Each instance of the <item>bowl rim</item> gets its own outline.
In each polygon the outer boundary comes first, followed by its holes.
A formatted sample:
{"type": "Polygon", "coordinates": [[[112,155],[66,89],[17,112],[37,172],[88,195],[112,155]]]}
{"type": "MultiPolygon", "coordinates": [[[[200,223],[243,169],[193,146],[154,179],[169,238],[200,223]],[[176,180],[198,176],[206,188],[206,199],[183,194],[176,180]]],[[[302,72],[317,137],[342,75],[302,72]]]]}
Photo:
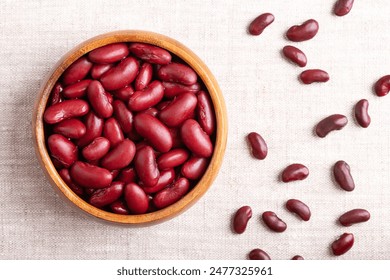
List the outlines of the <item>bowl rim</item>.
{"type": "Polygon", "coordinates": [[[165,221],[172,218],[188,209],[203,196],[210,187],[215,179],[221,166],[227,143],[227,116],[225,102],[220,88],[213,74],[202,60],[186,46],[176,40],[162,34],[140,30],[120,30],[99,35],[91,38],[81,43],[69,51],[58,61],[42,84],[34,106],[32,127],[35,150],[41,166],[54,189],[66,198],[66,201],[82,210],[81,212],[86,213],[101,220],[118,224],[137,225],[149,225],[165,221]],[[124,215],[112,213],[95,207],[84,200],[71,190],[59,175],[51,160],[46,147],[43,116],[49,97],[54,86],[62,74],[72,63],[85,54],[96,48],[116,42],[135,42],[151,44],[165,49],[177,56],[190,66],[197,74],[207,89],[212,101],[216,117],[216,129],[214,151],[205,174],[190,191],[177,202],[165,208],[149,213],[124,215]]]}

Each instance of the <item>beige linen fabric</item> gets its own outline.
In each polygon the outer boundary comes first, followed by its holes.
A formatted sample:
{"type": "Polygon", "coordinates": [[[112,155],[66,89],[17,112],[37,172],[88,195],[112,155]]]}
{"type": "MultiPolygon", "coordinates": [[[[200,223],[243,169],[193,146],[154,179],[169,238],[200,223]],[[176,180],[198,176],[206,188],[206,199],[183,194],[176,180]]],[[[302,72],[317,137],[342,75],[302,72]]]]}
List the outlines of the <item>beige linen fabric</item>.
{"type": "Polygon", "coordinates": [[[338,259],[390,259],[390,96],[379,98],[373,94],[372,85],[381,75],[390,74],[389,4],[387,0],[357,0],[350,14],[342,18],[332,15],[333,0],[215,1],[152,0],[134,1],[27,1],[1,0],[0,6],[0,259],[244,259],[251,249],[259,247],[267,251],[273,259],[288,259],[297,253],[308,259],[337,259],[330,254],[329,246],[335,238],[345,232],[353,232],[356,238],[354,249],[338,259]],[[225,97],[229,120],[228,146],[222,168],[214,184],[203,198],[189,210],[175,219],[155,226],[142,228],[119,227],[100,223],[88,218],[66,204],[53,191],[38,165],[32,144],[31,119],[33,104],[43,79],[61,56],[80,42],[99,34],[119,29],[141,29],[161,33],[179,40],[200,56],[216,76],[225,97]],[[303,70],[285,61],[280,51],[288,43],[304,50],[309,58],[307,68],[322,68],[330,73],[331,79],[327,84],[302,85],[296,77],[303,70]],[[284,37],[284,32],[292,25],[300,23],[310,18],[318,19],[320,30],[315,39],[300,43],[290,43],[284,37]],[[350,123],[342,130],[322,139],[314,136],[313,129],[318,120],[335,113],[346,114],[350,123]],[[331,176],[332,165],[341,158],[349,163],[356,182],[356,190],[348,194],[337,187],[331,176]],[[264,135],[269,147],[268,157],[263,161],[255,160],[249,155],[245,137],[252,130],[264,135]],[[336,223],[339,214],[354,208],[367,208],[373,216],[369,222],[344,228],[336,223]],[[279,181],[280,172],[287,165],[296,162],[309,166],[310,176],[304,181],[286,184],[279,181]],[[253,208],[253,216],[244,235],[231,233],[230,223],[233,213],[244,204],[253,208]],[[361,98],[369,99],[372,124],[368,129],[359,128],[352,115],[354,104],[361,98]],[[312,220],[303,223],[283,207],[288,198],[301,199],[312,208],[312,220]],[[275,14],[275,21],[257,38],[246,33],[249,22],[264,11],[275,14]],[[275,211],[288,225],[287,231],[280,234],[268,231],[260,220],[261,213],[268,210],[275,211]]]}

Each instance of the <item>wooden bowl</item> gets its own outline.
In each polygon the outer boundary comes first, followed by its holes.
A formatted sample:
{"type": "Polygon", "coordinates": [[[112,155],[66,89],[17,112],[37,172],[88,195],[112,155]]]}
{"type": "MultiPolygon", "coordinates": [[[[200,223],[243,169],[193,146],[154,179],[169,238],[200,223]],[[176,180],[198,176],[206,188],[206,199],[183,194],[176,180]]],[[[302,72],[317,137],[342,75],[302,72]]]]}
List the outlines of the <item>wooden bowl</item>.
{"type": "Polygon", "coordinates": [[[86,213],[101,220],[107,221],[119,224],[140,225],[147,225],[164,221],[174,217],[188,208],[196,202],[208,189],[217,175],[221,165],[226,146],[227,138],[227,116],[223,96],[216,80],[208,68],[197,55],[178,41],[162,35],[150,32],[133,30],[125,30],[123,31],[117,31],[97,36],[86,41],[77,46],[61,58],[42,86],[37,98],[33,114],[33,125],[34,143],[37,155],[42,167],[54,188],[69,202],[86,213]],[[177,202],[163,209],[150,213],[138,215],[124,215],[116,214],[102,210],[91,205],[73,192],[65,183],[59,175],[50,158],[45,142],[45,136],[43,116],[50,94],[56,82],[60,77],[66,68],[70,66],[75,60],[94,49],[102,46],[118,42],[140,42],[155,45],[163,48],[180,58],[195,70],[207,89],[211,97],[213,103],[216,116],[216,135],[214,147],[214,152],[208,167],[204,175],[192,190],[177,202]]]}

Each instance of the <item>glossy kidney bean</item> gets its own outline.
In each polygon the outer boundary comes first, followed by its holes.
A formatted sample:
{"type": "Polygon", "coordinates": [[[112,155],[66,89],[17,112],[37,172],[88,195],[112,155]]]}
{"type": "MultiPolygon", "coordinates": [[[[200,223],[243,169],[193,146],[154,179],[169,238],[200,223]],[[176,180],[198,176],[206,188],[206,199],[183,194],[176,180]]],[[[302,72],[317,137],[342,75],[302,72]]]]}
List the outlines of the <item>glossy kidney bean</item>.
{"type": "Polygon", "coordinates": [[[189,119],[184,122],[181,128],[181,137],[183,142],[188,149],[196,155],[200,157],[206,157],[206,158],[211,156],[213,152],[213,146],[209,136],[203,131],[198,122],[192,119],[189,119]]]}
{"type": "Polygon", "coordinates": [[[274,21],[274,15],[270,13],[264,13],[255,18],[250,24],[248,30],[251,35],[260,35],[265,29],[268,26],[274,21]]]}
{"type": "Polygon", "coordinates": [[[282,181],[286,183],[287,182],[289,182],[299,180],[303,180],[307,178],[309,174],[309,169],[305,166],[301,164],[291,164],[284,169],[282,173],[282,181]]]}
{"type": "Polygon", "coordinates": [[[110,186],[106,188],[98,189],[92,194],[88,201],[90,204],[96,207],[101,208],[114,202],[118,200],[121,196],[123,192],[124,187],[124,183],[115,181],[113,182],[112,182],[110,186]]]}
{"type": "Polygon", "coordinates": [[[263,139],[261,135],[255,132],[252,132],[247,135],[247,139],[249,143],[251,150],[252,155],[256,158],[262,160],[266,158],[268,152],[268,148],[266,143],[264,139],[263,139]]]}
{"type": "Polygon", "coordinates": [[[299,255],[295,255],[291,260],[304,260],[304,258],[303,257],[299,255]]]}
{"type": "Polygon", "coordinates": [[[130,85],[129,85],[125,87],[111,92],[113,93],[113,94],[117,99],[122,100],[122,101],[127,103],[131,95],[134,94],[134,90],[132,86],[130,85]]]}
{"type": "Polygon", "coordinates": [[[81,138],[86,132],[86,128],[85,126],[80,120],[76,119],[67,119],[56,124],[53,128],[53,132],[56,133],[60,134],[68,138],[77,139],[81,138]]]}
{"type": "Polygon", "coordinates": [[[83,147],[87,145],[93,141],[97,137],[101,136],[103,130],[104,120],[95,115],[95,113],[91,111],[86,116],[84,120],[84,123],[86,127],[86,132],[83,137],[82,137],[77,141],[77,145],[81,147],[83,147]]]}
{"type": "Polygon", "coordinates": [[[270,256],[264,251],[258,248],[256,248],[251,251],[248,256],[249,260],[271,260],[270,256]]]}
{"type": "Polygon", "coordinates": [[[87,91],[87,96],[90,103],[93,109],[98,116],[102,118],[108,118],[112,116],[113,112],[113,108],[106,93],[102,85],[99,81],[93,80],[89,85],[87,91]]]}
{"type": "Polygon", "coordinates": [[[69,171],[69,170],[65,168],[58,171],[58,172],[60,176],[66,184],[73,192],[79,196],[83,196],[84,194],[84,189],[81,187],[80,187],[73,183],[73,182],[70,176],[69,171]]]}
{"type": "Polygon", "coordinates": [[[111,43],[113,44],[106,45],[95,49],[89,52],[88,56],[89,60],[95,63],[104,64],[108,64],[117,62],[128,56],[129,52],[129,51],[128,47],[126,43],[111,43]]]}
{"type": "Polygon", "coordinates": [[[152,45],[141,43],[134,43],[130,44],[129,49],[134,55],[143,60],[149,63],[156,64],[161,64],[159,65],[167,64],[171,62],[171,54],[167,51],[161,48],[152,45]]]}
{"type": "Polygon", "coordinates": [[[44,114],[44,119],[46,123],[51,124],[59,123],[63,120],[71,118],[78,117],[85,115],[89,112],[89,106],[87,102],[83,100],[65,100],[65,101],[58,103],[47,108],[44,114]]]}
{"type": "Polygon", "coordinates": [[[148,187],[152,187],[157,184],[160,174],[156,161],[156,158],[153,149],[149,146],[145,146],[137,151],[134,161],[134,165],[139,179],[142,183],[143,186],[148,187]]]}
{"type": "Polygon", "coordinates": [[[184,163],[181,168],[181,174],[186,178],[190,180],[196,180],[200,178],[205,172],[208,166],[209,160],[206,158],[192,157],[184,163]]]}
{"type": "Polygon", "coordinates": [[[311,212],[309,207],[306,204],[299,200],[295,199],[290,199],[286,202],[286,206],[287,210],[298,215],[302,220],[307,221],[309,220],[311,216],[311,212]]]}
{"type": "Polygon", "coordinates": [[[112,68],[113,68],[114,64],[94,64],[91,70],[91,77],[96,80],[100,79],[102,75],[112,68]]]}
{"type": "Polygon", "coordinates": [[[339,186],[346,191],[353,191],[355,187],[354,181],[350,171],[350,166],[344,161],[339,161],[337,162],[336,162],[333,168],[333,171],[334,177],[339,186]]]}
{"type": "Polygon", "coordinates": [[[182,124],[186,120],[190,118],[194,113],[195,109],[197,105],[197,97],[193,93],[184,93],[178,96],[169,104],[165,108],[160,111],[159,115],[159,119],[169,127],[176,127],[182,124]]]}
{"type": "Polygon", "coordinates": [[[157,192],[163,189],[169,185],[174,181],[176,175],[174,169],[167,169],[169,170],[165,170],[160,173],[160,176],[157,182],[154,186],[150,187],[143,187],[143,190],[148,194],[156,193],[157,192]]]}
{"type": "Polygon", "coordinates": [[[374,89],[375,87],[375,93],[380,97],[386,96],[389,93],[390,89],[390,75],[386,75],[382,77],[375,83],[374,89]]]}
{"type": "Polygon", "coordinates": [[[114,90],[120,89],[128,85],[133,82],[136,77],[138,73],[139,67],[139,63],[135,58],[131,57],[126,57],[128,58],[123,59],[119,64],[103,74],[100,80],[105,90],[109,91],[114,90]]]}
{"type": "Polygon", "coordinates": [[[197,81],[197,75],[193,69],[186,65],[179,63],[172,63],[163,66],[158,70],[157,75],[160,80],[167,82],[173,82],[182,84],[187,85],[192,85],[196,83],[197,81]]]}
{"type": "Polygon", "coordinates": [[[190,187],[189,181],[185,178],[180,178],[177,180],[169,186],[157,192],[153,198],[153,202],[154,206],[158,209],[161,209],[173,204],[181,199],[189,190],[189,185],[190,187]]]}
{"type": "Polygon", "coordinates": [[[293,46],[287,45],[289,46],[285,46],[282,51],[283,51],[284,56],[290,61],[301,67],[305,67],[307,64],[307,58],[303,51],[293,46]]]}
{"type": "Polygon", "coordinates": [[[309,40],[313,38],[317,33],[319,29],[319,25],[317,21],[313,19],[309,19],[300,25],[295,25],[289,28],[286,33],[287,38],[291,41],[298,42],[309,40]]]}
{"type": "Polygon", "coordinates": [[[111,147],[114,147],[120,143],[124,140],[124,136],[121,128],[118,122],[115,118],[110,118],[104,123],[103,130],[103,136],[109,140],[111,147]]]}
{"type": "Polygon", "coordinates": [[[339,217],[339,221],[341,225],[346,226],[350,226],[353,224],[365,222],[369,220],[370,218],[370,214],[367,210],[363,209],[354,209],[345,213],[339,217]]]}
{"type": "Polygon", "coordinates": [[[278,232],[284,232],[287,228],[287,224],[278,217],[274,212],[270,211],[267,211],[262,214],[262,218],[264,222],[267,226],[269,228],[273,231],[278,232]]]}
{"type": "Polygon", "coordinates": [[[237,210],[234,216],[233,221],[233,229],[235,233],[241,234],[246,230],[248,222],[251,219],[252,215],[252,210],[250,206],[243,206],[237,210]]]}
{"type": "Polygon", "coordinates": [[[344,233],[336,240],[332,243],[331,247],[334,255],[339,256],[344,254],[351,249],[354,243],[354,235],[351,233],[344,233]]]}
{"type": "Polygon", "coordinates": [[[152,147],[161,152],[165,152],[169,151],[172,147],[172,137],[167,127],[161,122],[156,118],[148,114],[140,113],[135,116],[134,121],[134,126],[138,134],[145,138],[149,142],[152,147]]]}
{"type": "Polygon", "coordinates": [[[344,16],[348,14],[352,8],[353,6],[354,0],[337,0],[334,7],[334,11],[335,15],[340,16],[344,16]]]}
{"type": "Polygon", "coordinates": [[[72,99],[80,98],[84,96],[88,87],[92,80],[88,79],[85,79],[70,85],[64,88],[62,93],[65,98],[72,99]]]}
{"type": "Polygon", "coordinates": [[[62,75],[62,83],[66,86],[74,83],[79,81],[83,79],[87,76],[91,69],[93,64],[84,56],[77,60],[66,69],[62,75]]]}
{"type": "Polygon", "coordinates": [[[63,88],[62,86],[58,81],[54,86],[51,92],[51,94],[49,98],[49,106],[54,105],[62,101],[62,94],[63,88]]]}
{"type": "Polygon", "coordinates": [[[343,115],[339,114],[335,114],[327,117],[320,121],[317,125],[315,129],[316,133],[319,137],[323,138],[329,134],[331,132],[336,130],[340,130],[347,125],[348,121],[347,117],[343,115]]]}
{"type": "Polygon", "coordinates": [[[100,188],[106,188],[111,184],[112,180],[112,175],[109,170],[93,165],[81,161],[77,161],[70,167],[70,175],[73,181],[77,184],[83,187],[95,189],[100,188]]]}
{"type": "Polygon", "coordinates": [[[129,211],[125,203],[121,200],[118,200],[110,204],[110,208],[113,213],[124,215],[128,215],[129,213],[129,211]]]}
{"type": "Polygon", "coordinates": [[[146,62],[144,63],[143,63],[135,80],[134,85],[136,91],[138,91],[143,89],[146,87],[147,87],[151,80],[153,75],[153,69],[152,65],[146,62]]]}
{"type": "Polygon", "coordinates": [[[214,110],[212,102],[210,96],[204,91],[199,91],[197,94],[197,106],[196,113],[197,119],[200,125],[205,132],[209,135],[213,134],[215,130],[216,123],[214,110]]]}
{"type": "Polygon", "coordinates": [[[128,167],[121,170],[119,176],[118,175],[118,180],[124,182],[124,183],[128,183],[135,182],[137,177],[135,170],[133,167],[128,167]]]}
{"type": "Polygon", "coordinates": [[[371,121],[371,118],[368,112],[369,103],[368,100],[364,99],[361,99],[355,106],[355,117],[358,123],[361,127],[366,128],[370,125],[371,121]]]}
{"type": "Polygon", "coordinates": [[[195,83],[189,86],[178,83],[168,82],[163,82],[163,85],[165,89],[164,93],[164,97],[169,99],[186,92],[190,92],[196,94],[201,88],[200,84],[199,83],[195,83]]]}
{"type": "Polygon", "coordinates": [[[112,104],[113,105],[114,115],[115,118],[119,124],[123,132],[126,133],[130,132],[132,130],[133,122],[133,116],[132,112],[127,109],[127,107],[123,101],[119,100],[114,100],[112,104]]]}
{"type": "Polygon", "coordinates": [[[107,154],[110,148],[110,141],[103,137],[97,137],[89,144],[85,147],[83,148],[82,153],[83,156],[86,160],[91,161],[97,160],[101,158],[107,154]]]}
{"type": "Polygon", "coordinates": [[[159,103],[162,99],[164,95],[164,89],[161,82],[156,80],[149,84],[149,86],[141,91],[137,91],[132,94],[129,99],[128,104],[128,108],[132,111],[140,111],[145,110],[159,103]]]}
{"type": "Polygon", "coordinates": [[[325,82],[329,81],[329,75],[326,71],[319,69],[308,69],[310,70],[306,70],[301,73],[300,76],[301,81],[305,84],[310,84],[316,82],[325,82]]]}
{"type": "Polygon", "coordinates": [[[48,146],[50,151],[50,155],[57,160],[66,168],[67,168],[73,164],[78,158],[78,150],[76,146],[69,140],[63,136],[59,134],[53,134],[48,137],[48,146]]]}
{"type": "Polygon", "coordinates": [[[109,170],[114,170],[123,168],[130,164],[132,161],[136,152],[135,145],[130,139],[126,139],[122,141],[122,142],[118,144],[102,158],[101,162],[101,166],[109,170]]]}
{"type": "Polygon", "coordinates": [[[126,203],[127,206],[130,212],[134,214],[141,214],[146,213],[149,207],[149,199],[147,195],[140,186],[139,186],[135,183],[130,183],[125,186],[124,192],[124,196],[126,203]]]}
{"type": "Polygon", "coordinates": [[[158,160],[157,158],[157,163],[159,170],[165,170],[173,168],[182,165],[187,160],[189,156],[189,152],[187,150],[178,148],[180,149],[173,149],[159,156],[158,160]]]}

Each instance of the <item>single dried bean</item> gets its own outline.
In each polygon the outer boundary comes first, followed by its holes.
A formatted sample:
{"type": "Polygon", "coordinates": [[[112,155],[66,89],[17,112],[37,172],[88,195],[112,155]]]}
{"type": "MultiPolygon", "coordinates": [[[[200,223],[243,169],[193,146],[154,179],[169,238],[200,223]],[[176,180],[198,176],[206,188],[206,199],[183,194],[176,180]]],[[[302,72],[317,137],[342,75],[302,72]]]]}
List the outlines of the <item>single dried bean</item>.
{"type": "Polygon", "coordinates": [[[287,38],[292,41],[297,42],[305,41],[313,38],[317,33],[319,29],[319,25],[317,21],[313,19],[309,19],[300,25],[295,25],[289,28],[286,34],[287,38]]]}
{"type": "Polygon", "coordinates": [[[234,216],[233,221],[233,228],[234,232],[239,233],[237,234],[242,234],[246,229],[248,222],[252,216],[252,210],[250,206],[243,206],[237,210],[234,216]]]}
{"type": "Polygon", "coordinates": [[[262,214],[262,218],[264,222],[267,226],[269,228],[273,231],[278,232],[284,232],[287,228],[287,224],[278,217],[274,212],[270,211],[267,211],[262,214]]]}
{"type": "Polygon", "coordinates": [[[252,132],[247,135],[247,138],[250,146],[252,155],[256,158],[262,160],[266,158],[268,152],[268,148],[266,143],[264,139],[263,139],[261,135],[255,132],[252,132]]]}
{"type": "Polygon", "coordinates": [[[339,222],[344,226],[351,226],[352,224],[364,222],[368,221],[370,218],[370,214],[367,210],[363,209],[354,209],[345,213],[339,217],[339,222]]]}
{"type": "Polygon", "coordinates": [[[355,115],[356,119],[360,126],[364,127],[362,128],[366,128],[370,125],[371,121],[371,118],[369,114],[368,115],[368,110],[369,104],[368,100],[365,99],[361,99],[355,106],[355,115]]]}
{"type": "Polygon", "coordinates": [[[351,249],[354,243],[354,235],[351,233],[344,233],[336,240],[332,243],[331,247],[334,255],[339,256],[344,254],[351,249]]]}
{"type": "Polygon", "coordinates": [[[275,19],[273,14],[269,13],[264,13],[255,18],[250,24],[248,30],[251,35],[259,35],[264,31],[266,27],[270,25],[274,20],[275,19]]]}
{"type": "Polygon", "coordinates": [[[326,71],[319,69],[308,69],[310,70],[306,70],[301,73],[300,76],[301,81],[305,84],[310,84],[316,82],[325,82],[329,81],[329,75],[326,71]]]}
{"type": "Polygon", "coordinates": [[[305,67],[307,63],[307,58],[305,54],[299,49],[293,46],[288,45],[283,48],[283,53],[286,58],[290,61],[296,64],[301,67],[305,67]]]}
{"type": "Polygon", "coordinates": [[[287,182],[299,180],[303,180],[307,178],[309,174],[309,169],[305,166],[301,164],[291,164],[284,169],[282,173],[282,181],[286,183],[287,182]]]}
{"type": "Polygon", "coordinates": [[[333,168],[333,173],[336,181],[339,185],[340,187],[346,191],[353,191],[355,187],[354,181],[350,171],[350,166],[344,161],[340,161],[336,162],[333,168]]]}
{"type": "Polygon", "coordinates": [[[307,221],[309,220],[311,216],[311,212],[309,207],[306,204],[299,200],[295,199],[290,199],[286,202],[286,206],[287,210],[298,215],[302,220],[307,221]]]}
{"type": "Polygon", "coordinates": [[[352,8],[353,6],[354,0],[337,0],[334,7],[334,13],[338,16],[343,16],[348,14],[352,8]]]}
{"type": "Polygon", "coordinates": [[[248,256],[249,260],[271,260],[270,256],[264,251],[258,248],[256,248],[251,251],[248,256]]]}
{"type": "Polygon", "coordinates": [[[331,132],[336,130],[340,130],[347,125],[348,121],[347,117],[343,115],[339,114],[335,114],[329,116],[322,120],[318,123],[315,129],[316,133],[319,137],[323,138],[329,134],[331,132]]]}

